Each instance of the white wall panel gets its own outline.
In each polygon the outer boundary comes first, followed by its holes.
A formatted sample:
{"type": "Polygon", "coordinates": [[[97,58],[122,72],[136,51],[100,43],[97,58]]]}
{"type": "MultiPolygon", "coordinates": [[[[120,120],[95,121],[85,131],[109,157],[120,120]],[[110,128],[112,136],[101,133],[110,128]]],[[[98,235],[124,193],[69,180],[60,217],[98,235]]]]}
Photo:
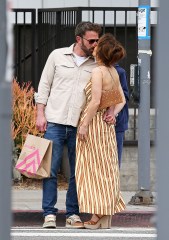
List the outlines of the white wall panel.
{"type": "Polygon", "coordinates": [[[70,7],[81,7],[85,6],[84,7],[88,6],[88,0],[43,0],[44,4],[44,8],[55,8],[70,7]]]}
{"type": "MultiPolygon", "coordinates": [[[[139,2],[139,0],[13,0],[13,8],[37,8],[35,9],[42,8],[53,8],[72,7],[89,7],[87,6],[94,7],[137,7],[139,2]]],[[[103,13],[99,11],[98,11],[96,12],[95,13],[95,22],[102,24],[103,22],[103,13]]],[[[88,21],[86,20],[92,21],[92,16],[91,12],[87,11],[84,11],[82,17],[83,22],[84,21],[88,21]]],[[[112,12],[107,11],[106,14],[106,24],[113,24],[113,17],[114,17],[112,12]]],[[[117,13],[117,24],[124,24],[124,14],[122,13],[117,13]]],[[[129,13],[128,16],[128,23],[131,24],[135,24],[135,14],[129,13]]],[[[151,23],[156,23],[156,13],[151,14],[151,23]]],[[[154,8],[158,6],[158,0],[151,0],[151,4],[154,8]]]]}
{"type": "MultiPolygon", "coordinates": [[[[16,8],[53,8],[72,7],[86,7],[88,6],[95,7],[137,7],[139,3],[139,0],[13,0],[13,7],[16,8]]],[[[151,0],[151,6],[153,7],[157,7],[158,5],[159,0],[151,0]]]]}
{"type": "Polygon", "coordinates": [[[43,1],[39,0],[15,0],[13,3],[13,8],[41,8],[41,2],[43,1]]]}
{"type": "Polygon", "coordinates": [[[138,0],[107,0],[101,1],[103,0],[90,0],[91,6],[106,7],[132,7],[130,6],[134,7],[138,6],[138,0]]]}

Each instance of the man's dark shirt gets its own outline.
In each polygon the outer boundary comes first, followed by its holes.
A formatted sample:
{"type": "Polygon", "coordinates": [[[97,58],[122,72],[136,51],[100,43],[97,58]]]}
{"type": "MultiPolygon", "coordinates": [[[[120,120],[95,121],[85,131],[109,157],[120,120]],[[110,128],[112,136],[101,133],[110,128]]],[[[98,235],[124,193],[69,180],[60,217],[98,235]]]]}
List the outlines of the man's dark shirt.
{"type": "Polygon", "coordinates": [[[127,83],[127,78],[125,70],[122,68],[117,64],[116,63],[115,67],[119,75],[120,82],[126,99],[126,103],[123,108],[118,115],[117,119],[116,120],[116,124],[115,128],[116,132],[120,132],[124,131],[128,129],[128,122],[129,114],[128,109],[129,93],[127,83]]]}

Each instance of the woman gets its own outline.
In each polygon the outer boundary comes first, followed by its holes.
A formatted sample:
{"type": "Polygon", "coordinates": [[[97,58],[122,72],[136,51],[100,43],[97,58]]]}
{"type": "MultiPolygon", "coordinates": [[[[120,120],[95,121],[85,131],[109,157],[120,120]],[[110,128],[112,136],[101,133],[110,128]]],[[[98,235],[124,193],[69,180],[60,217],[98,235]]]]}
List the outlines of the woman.
{"type": "Polygon", "coordinates": [[[106,228],[111,228],[111,216],[125,209],[125,205],[121,196],[120,191],[119,172],[116,141],[114,125],[108,123],[115,123],[116,117],[125,104],[125,99],[119,80],[118,74],[113,65],[125,56],[125,51],[119,42],[110,34],[105,34],[99,39],[98,44],[93,54],[99,66],[92,70],[91,80],[87,85],[85,89],[86,93],[87,102],[80,119],[77,137],[76,154],[76,178],[79,207],[80,212],[84,212],[93,214],[91,220],[84,223],[84,227],[89,229],[106,228]],[[113,98],[112,93],[116,89],[120,93],[121,99],[119,104],[112,105],[114,101],[113,98]],[[111,112],[111,117],[105,121],[105,116],[106,111],[111,112]]]}

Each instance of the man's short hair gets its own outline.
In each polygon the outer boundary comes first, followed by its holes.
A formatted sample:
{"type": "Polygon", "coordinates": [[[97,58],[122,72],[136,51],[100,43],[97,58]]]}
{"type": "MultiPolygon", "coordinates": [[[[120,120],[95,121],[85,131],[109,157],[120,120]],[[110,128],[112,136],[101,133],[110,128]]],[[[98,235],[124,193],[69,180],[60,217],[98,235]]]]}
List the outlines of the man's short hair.
{"type": "Polygon", "coordinates": [[[93,31],[99,34],[100,35],[102,31],[102,29],[100,25],[98,24],[87,21],[83,21],[81,22],[76,26],[75,33],[75,37],[78,36],[83,37],[85,35],[86,31],[93,31]]]}

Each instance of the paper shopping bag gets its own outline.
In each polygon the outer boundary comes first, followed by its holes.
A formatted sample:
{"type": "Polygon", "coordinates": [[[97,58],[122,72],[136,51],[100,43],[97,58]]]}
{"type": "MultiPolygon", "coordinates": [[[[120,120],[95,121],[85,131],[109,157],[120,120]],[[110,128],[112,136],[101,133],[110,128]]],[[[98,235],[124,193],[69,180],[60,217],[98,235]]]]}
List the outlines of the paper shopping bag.
{"type": "Polygon", "coordinates": [[[40,179],[49,177],[50,175],[51,166],[52,152],[52,141],[39,137],[28,134],[17,162],[15,168],[24,175],[30,178],[40,179]]]}

